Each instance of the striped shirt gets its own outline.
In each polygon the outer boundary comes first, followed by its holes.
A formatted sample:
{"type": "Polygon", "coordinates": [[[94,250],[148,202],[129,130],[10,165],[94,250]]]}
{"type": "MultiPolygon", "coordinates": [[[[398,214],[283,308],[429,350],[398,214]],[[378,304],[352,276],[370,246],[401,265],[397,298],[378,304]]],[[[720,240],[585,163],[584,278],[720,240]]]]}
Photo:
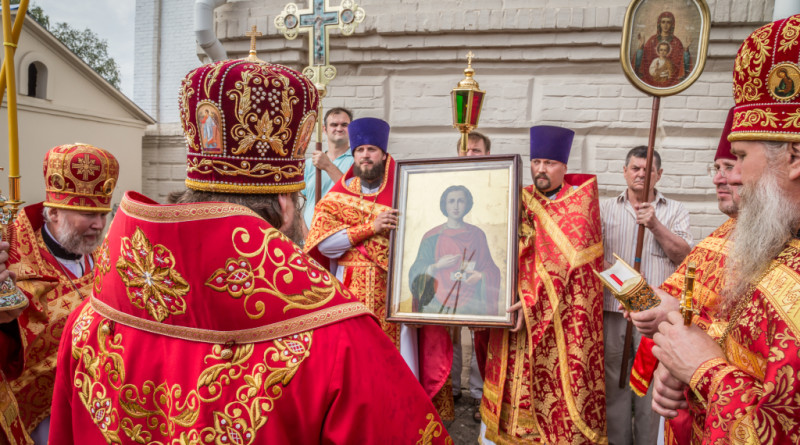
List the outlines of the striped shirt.
{"type": "MultiPolygon", "coordinates": [[[[627,189],[618,196],[601,202],[600,209],[603,230],[604,260],[611,265],[615,262],[614,253],[633,267],[638,228],[635,211],[627,196],[627,189]]],[[[645,230],[642,258],[641,272],[650,286],[655,288],[668,278],[676,269],[678,265],[672,262],[649,230],[645,230]]],[[[655,214],[657,219],[673,233],[681,237],[691,246],[693,239],[689,229],[689,215],[682,203],[665,197],[655,189],[655,214]]],[[[604,289],[604,311],[618,312],[619,303],[608,289],[604,289]]]]}

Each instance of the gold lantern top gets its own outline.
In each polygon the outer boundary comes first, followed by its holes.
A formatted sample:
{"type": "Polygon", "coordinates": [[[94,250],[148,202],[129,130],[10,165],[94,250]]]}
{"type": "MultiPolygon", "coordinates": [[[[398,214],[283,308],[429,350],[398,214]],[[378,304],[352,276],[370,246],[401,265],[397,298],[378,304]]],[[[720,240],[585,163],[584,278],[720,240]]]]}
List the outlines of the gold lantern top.
{"type": "Polygon", "coordinates": [[[465,78],[461,80],[451,92],[451,96],[453,112],[453,126],[461,132],[461,138],[460,149],[461,153],[465,153],[467,149],[467,141],[469,132],[478,127],[478,124],[483,102],[485,95],[485,91],[480,90],[478,83],[474,78],[474,70],[471,65],[474,54],[470,51],[467,55],[468,66],[464,71],[465,78]]]}

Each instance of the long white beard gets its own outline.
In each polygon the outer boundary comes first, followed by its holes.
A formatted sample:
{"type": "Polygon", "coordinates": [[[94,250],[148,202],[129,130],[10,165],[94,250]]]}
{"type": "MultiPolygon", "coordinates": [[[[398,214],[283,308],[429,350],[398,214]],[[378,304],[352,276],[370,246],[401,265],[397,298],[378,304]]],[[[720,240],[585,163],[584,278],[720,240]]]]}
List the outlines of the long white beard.
{"type": "Polygon", "coordinates": [[[757,281],[794,235],[794,229],[800,221],[800,210],[780,187],[775,173],[771,169],[767,169],[764,175],[755,184],[739,187],[741,203],[735,229],[732,235],[734,243],[733,247],[726,261],[725,282],[721,295],[722,313],[728,312],[743,298],[750,284],[755,285],[757,281]]]}

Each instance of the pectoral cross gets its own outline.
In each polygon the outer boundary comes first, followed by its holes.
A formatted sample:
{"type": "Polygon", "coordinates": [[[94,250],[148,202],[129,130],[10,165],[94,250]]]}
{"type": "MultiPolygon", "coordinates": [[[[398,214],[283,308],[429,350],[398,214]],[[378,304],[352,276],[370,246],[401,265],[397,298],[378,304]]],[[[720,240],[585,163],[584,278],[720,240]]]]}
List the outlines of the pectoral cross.
{"type": "Polygon", "coordinates": [[[330,28],[338,27],[344,36],[352,34],[355,28],[365,17],[364,10],[351,0],[343,0],[339,7],[330,7],[330,0],[312,0],[309,8],[300,10],[294,3],[288,4],[280,15],[275,18],[275,26],[290,40],[295,39],[299,33],[308,33],[309,39],[309,64],[302,73],[317,85],[327,85],[336,75],[336,70],[329,62],[329,53],[328,49],[330,28]]]}

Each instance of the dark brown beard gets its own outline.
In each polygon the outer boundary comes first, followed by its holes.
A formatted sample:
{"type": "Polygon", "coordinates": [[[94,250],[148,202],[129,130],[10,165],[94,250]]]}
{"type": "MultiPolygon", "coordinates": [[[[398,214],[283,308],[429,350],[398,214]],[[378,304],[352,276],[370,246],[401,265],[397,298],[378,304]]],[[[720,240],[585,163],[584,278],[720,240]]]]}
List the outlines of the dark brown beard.
{"type": "Polygon", "coordinates": [[[384,173],[385,161],[382,160],[375,163],[372,169],[368,170],[364,170],[356,163],[353,164],[353,169],[354,175],[360,178],[364,182],[372,184],[381,182],[383,178],[384,173]]]}

